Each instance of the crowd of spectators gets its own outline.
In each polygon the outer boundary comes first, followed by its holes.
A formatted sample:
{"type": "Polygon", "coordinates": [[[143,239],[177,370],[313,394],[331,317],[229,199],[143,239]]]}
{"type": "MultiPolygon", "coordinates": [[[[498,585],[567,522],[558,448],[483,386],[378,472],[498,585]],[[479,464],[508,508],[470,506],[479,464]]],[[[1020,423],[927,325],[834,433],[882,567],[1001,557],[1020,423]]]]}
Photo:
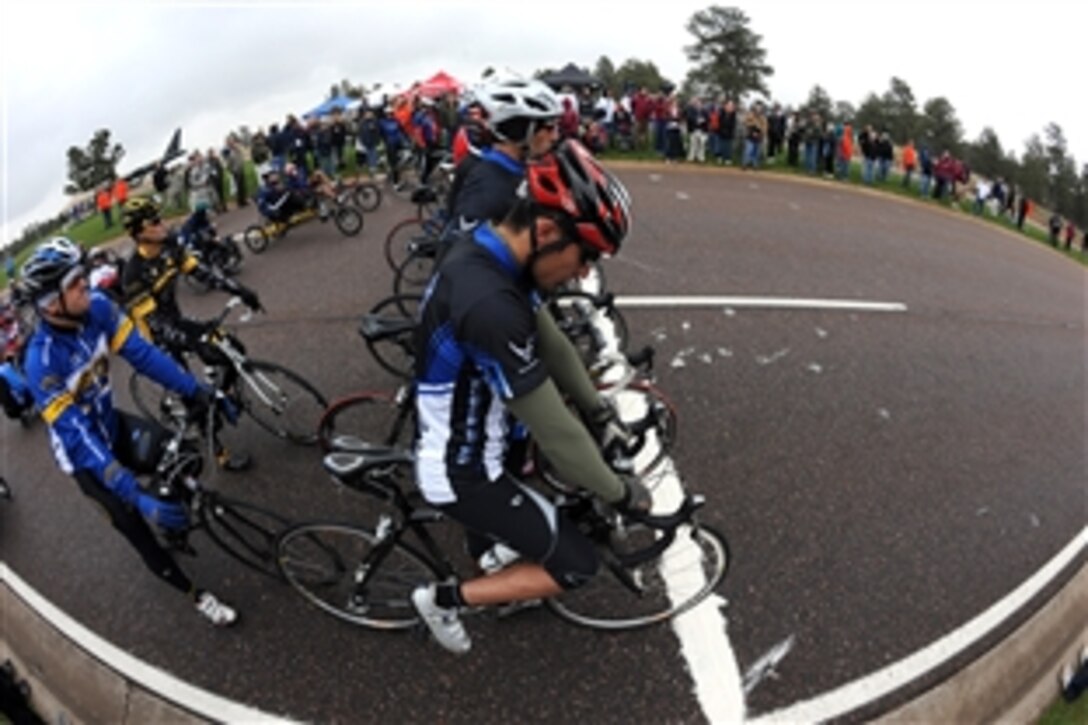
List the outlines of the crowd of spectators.
{"type": "MultiPolygon", "coordinates": [[[[735,165],[750,171],[771,164],[838,181],[857,178],[865,185],[888,184],[897,173],[899,186],[921,196],[969,206],[977,215],[1003,216],[1022,230],[1035,205],[1013,185],[1000,178],[984,179],[972,174],[967,164],[947,151],[908,139],[897,147],[888,131],[867,125],[856,129],[851,120],[824,119],[819,112],[794,111],[756,101],[746,105],[730,97],[681,99],[676,92],[634,88],[615,98],[608,90],[560,88],[561,115],[557,123],[561,138],[576,137],[594,152],[629,151],[657,154],[667,163],[735,165]]],[[[458,131],[470,121],[465,99],[449,93],[433,98],[407,93],[371,104],[364,99],[350,111],[335,110],[322,117],[299,117],[288,113],[283,121],[251,132],[244,127],[228,135],[221,149],[193,152],[185,165],[171,170],[159,166],[152,175],[156,197],[167,208],[206,206],[224,211],[228,198],[243,206],[258,192],[246,180],[245,164],[317,168],[333,180],[345,171],[349,148],[354,147],[358,170],[374,175],[385,169],[395,185],[399,155],[413,149],[426,161],[425,175],[430,173],[439,158],[452,150],[458,131]]],[[[1054,214],[1048,225],[1051,244],[1071,248],[1078,234],[1074,225],[1054,214]]],[[[107,227],[112,225],[112,208],[118,204],[118,190],[107,186],[99,189],[95,201],[107,227]]]]}

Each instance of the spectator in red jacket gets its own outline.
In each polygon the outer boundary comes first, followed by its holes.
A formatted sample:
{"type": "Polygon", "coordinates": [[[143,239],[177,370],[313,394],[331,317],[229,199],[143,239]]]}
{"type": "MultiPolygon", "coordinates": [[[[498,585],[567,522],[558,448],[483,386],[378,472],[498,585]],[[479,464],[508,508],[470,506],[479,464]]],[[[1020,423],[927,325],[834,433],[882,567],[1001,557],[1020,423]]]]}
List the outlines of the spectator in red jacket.
{"type": "Polygon", "coordinates": [[[111,189],[109,184],[104,184],[98,188],[96,195],[96,207],[101,213],[104,221],[104,225],[107,229],[112,227],[112,198],[111,189]]]}
{"type": "Polygon", "coordinates": [[[558,122],[558,126],[561,140],[570,139],[577,139],[580,131],[580,117],[573,101],[568,97],[562,97],[562,103],[563,109],[558,122]]]}
{"type": "Polygon", "coordinates": [[[1076,229],[1072,221],[1068,221],[1065,231],[1065,250],[1071,250],[1074,240],[1076,232],[1076,229]]]}
{"type": "Polygon", "coordinates": [[[645,87],[641,87],[633,96],[631,102],[632,111],[636,124],[636,142],[641,146],[650,146],[652,142],[649,123],[653,110],[653,103],[645,87]]]}

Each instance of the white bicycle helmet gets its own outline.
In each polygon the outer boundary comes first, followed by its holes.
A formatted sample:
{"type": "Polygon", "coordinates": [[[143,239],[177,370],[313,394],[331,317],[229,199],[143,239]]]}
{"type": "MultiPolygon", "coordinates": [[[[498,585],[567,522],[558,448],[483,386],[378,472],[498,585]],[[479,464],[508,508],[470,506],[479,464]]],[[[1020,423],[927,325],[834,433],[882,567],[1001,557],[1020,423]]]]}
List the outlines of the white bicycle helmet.
{"type": "Polygon", "coordinates": [[[546,85],[539,81],[511,80],[480,86],[471,93],[472,99],[482,106],[486,114],[486,124],[492,134],[501,140],[516,143],[527,143],[532,136],[538,122],[556,119],[561,113],[561,106],[555,93],[546,85]]]}

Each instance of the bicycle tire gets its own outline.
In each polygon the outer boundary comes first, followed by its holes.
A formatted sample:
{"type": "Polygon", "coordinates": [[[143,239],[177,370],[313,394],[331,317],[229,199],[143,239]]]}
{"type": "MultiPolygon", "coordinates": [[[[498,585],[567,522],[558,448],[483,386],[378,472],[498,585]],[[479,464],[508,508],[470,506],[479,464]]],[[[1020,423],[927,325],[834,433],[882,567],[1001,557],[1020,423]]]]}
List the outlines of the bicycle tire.
{"type": "Polygon", "coordinates": [[[411,249],[410,245],[414,238],[424,235],[424,222],[422,218],[411,217],[398,222],[392,227],[386,236],[383,247],[383,254],[390,269],[394,274],[410,253],[411,249]]]}
{"type": "Polygon", "coordinates": [[[296,525],[284,532],[277,543],[277,564],[281,577],[311,604],[339,619],[375,629],[388,630],[404,629],[416,626],[419,619],[411,600],[411,593],[419,584],[437,579],[440,575],[434,565],[409,547],[399,542],[392,548],[387,556],[374,567],[365,600],[353,600],[356,566],[372,549],[377,538],[373,532],[354,526],[326,523],[296,525]]]}
{"type": "MultiPolygon", "coordinates": [[[[399,334],[378,340],[364,339],[367,349],[383,369],[397,377],[408,380],[413,376],[415,363],[414,352],[414,330],[407,330],[399,334]]],[[[415,319],[422,299],[419,294],[396,294],[380,301],[370,310],[368,314],[391,315],[415,319]]]]}
{"type": "Polygon", "coordinates": [[[416,249],[408,256],[397,270],[394,279],[393,291],[395,295],[411,294],[413,293],[420,294],[430,279],[435,267],[438,254],[437,241],[434,246],[424,246],[416,249]]]}
{"type": "Polygon", "coordinates": [[[238,500],[216,494],[208,495],[200,511],[200,525],[212,541],[232,558],[253,570],[278,580],[281,576],[277,561],[277,543],[281,535],[291,524],[286,518],[269,510],[238,500]]]}
{"type": "Polygon", "coordinates": [[[247,414],[264,429],[276,436],[299,445],[312,445],[318,442],[318,422],[329,403],[316,387],[299,374],[281,365],[265,361],[249,360],[243,368],[249,375],[240,377],[234,387],[247,414]],[[260,390],[255,389],[255,384],[261,386],[260,390]]]}
{"type": "Polygon", "coordinates": [[[382,193],[380,188],[375,184],[371,182],[361,182],[356,184],[352,190],[352,199],[358,208],[365,212],[372,212],[376,210],[380,207],[382,199],[382,193]]]}
{"type": "MultiPolygon", "coordinates": [[[[547,606],[562,619],[584,627],[606,630],[628,630],[641,628],[669,620],[706,600],[726,576],[730,563],[730,554],[727,541],[721,533],[706,525],[678,531],[676,541],[657,558],[631,570],[643,586],[639,595],[624,586],[612,571],[603,570],[592,580],[581,587],[566,591],[546,601],[547,606]]],[[[628,530],[647,542],[652,542],[657,533],[642,527],[631,526],[628,530]]]]}
{"type": "Polygon", "coordinates": [[[401,407],[394,396],[381,392],[361,392],[334,401],[326,410],[319,424],[319,442],[325,454],[334,450],[333,441],[338,435],[348,435],[379,447],[409,448],[415,431],[414,408],[410,403],[408,408],[401,407]]]}
{"type": "Polygon", "coordinates": [[[333,213],[334,224],[341,233],[346,236],[356,236],[362,231],[364,224],[364,219],[361,211],[350,206],[337,206],[333,213]]]}
{"type": "Polygon", "coordinates": [[[267,249],[270,239],[262,224],[255,224],[247,227],[243,233],[243,240],[247,248],[255,254],[263,253],[267,249]]]}

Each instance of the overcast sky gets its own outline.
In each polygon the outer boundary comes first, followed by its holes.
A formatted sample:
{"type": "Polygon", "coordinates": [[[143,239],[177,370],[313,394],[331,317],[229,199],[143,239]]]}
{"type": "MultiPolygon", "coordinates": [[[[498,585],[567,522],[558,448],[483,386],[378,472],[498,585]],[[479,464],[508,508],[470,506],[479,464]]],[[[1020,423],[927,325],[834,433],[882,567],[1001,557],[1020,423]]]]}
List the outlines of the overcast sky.
{"type": "MultiPolygon", "coordinates": [[[[681,83],[689,67],[682,49],[692,38],[684,29],[689,16],[712,3],[686,0],[662,2],[475,2],[392,0],[375,3],[58,3],[9,0],[0,4],[0,51],[3,68],[2,186],[3,242],[16,238],[27,223],[54,215],[63,206],[67,147],[86,145],[96,128],[109,128],[127,152],[119,168],[123,172],[160,154],[178,125],[185,149],[219,147],[226,131],[243,123],[255,127],[282,120],[286,112],[302,113],[323,100],[333,82],[408,84],[443,69],[463,80],[475,81],[488,65],[528,75],[540,67],[560,67],[570,60],[591,68],[603,53],[618,66],[629,57],[653,60],[667,78],[681,83]]],[[[1082,39],[1088,24],[1088,2],[923,1],[900,3],[762,0],[742,4],[775,72],[768,84],[775,99],[789,105],[803,103],[813,85],[819,82],[833,98],[859,104],[868,91],[884,92],[893,74],[909,82],[919,103],[942,94],[952,102],[970,140],[989,124],[1006,147],[1022,152],[1024,140],[1053,120],[1062,126],[1079,166],[1088,163],[1088,107],[1082,39]]]]}

